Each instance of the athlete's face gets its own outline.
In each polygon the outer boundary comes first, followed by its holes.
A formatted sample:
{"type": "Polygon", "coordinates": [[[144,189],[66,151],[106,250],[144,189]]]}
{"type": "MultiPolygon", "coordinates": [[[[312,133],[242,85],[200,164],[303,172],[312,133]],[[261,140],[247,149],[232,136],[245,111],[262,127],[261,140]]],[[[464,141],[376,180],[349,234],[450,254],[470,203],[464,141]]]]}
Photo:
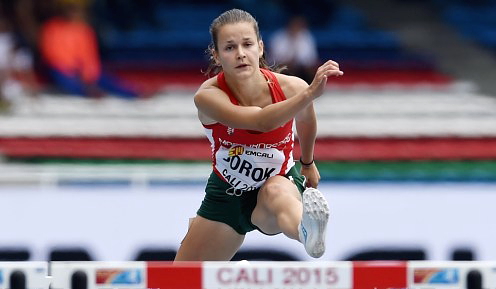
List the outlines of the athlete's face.
{"type": "Polygon", "coordinates": [[[222,67],[225,73],[240,75],[249,74],[259,70],[259,60],[263,54],[263,45],[262,41],[257,39],[257,35],[252,24],[247,22],[239,22],[241,23],[227,24],[221,27],[218,32],[217,43],[218,50],[214,54],[215,59],[222,67]]]}

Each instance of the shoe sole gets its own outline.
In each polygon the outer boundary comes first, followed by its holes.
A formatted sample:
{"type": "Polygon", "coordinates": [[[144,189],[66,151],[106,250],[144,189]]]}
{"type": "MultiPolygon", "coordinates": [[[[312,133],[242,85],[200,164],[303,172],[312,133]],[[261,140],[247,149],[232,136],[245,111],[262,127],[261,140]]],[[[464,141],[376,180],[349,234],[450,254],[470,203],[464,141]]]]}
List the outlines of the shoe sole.
{"type": "Polygon", "coordinates": [[[303,221],[305,229],[309,234],[306,239],[305,248],[309,255],[315,258],[321,257],[325,251],[325,240],[327,223],[329,218],[329,209],[328,204],[321,192],[318,190],[313,188],[309,188],[304,191],[302,200],[303,204],[303,221]]]}

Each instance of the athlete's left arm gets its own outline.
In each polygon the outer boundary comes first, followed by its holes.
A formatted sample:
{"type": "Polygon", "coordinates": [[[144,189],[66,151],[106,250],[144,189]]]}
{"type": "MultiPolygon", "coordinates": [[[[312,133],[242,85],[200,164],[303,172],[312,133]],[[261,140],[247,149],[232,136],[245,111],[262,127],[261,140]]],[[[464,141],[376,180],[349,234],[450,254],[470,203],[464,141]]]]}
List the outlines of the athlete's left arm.
{"type": "MultiPolygon", "coordinates": [[[[301,156],[300,160],[304,163],[311,165],[301,165],[301,174],[305,176],[307,180],[306,187],[317,187],[320,180],[320,174],[314,162],[314,148],[317,132],[317,122],[313,102],[298,113],[295,118],[296,128],[301,150],[301,156]]],[[[308,84],[299,78],[288,76],[283,76],[279,75],[279,80],[286,97],[290,97],[307,88],[308,84]]]]}
{"type": "Polygon", "coordinates": [[[320,174],[314,160],[314,148],[317,132],[317,123],[313,103],[311,103],[297,115],[295,120],[297,132],[301,150],[301,162],[309,165],[301,164],[301,174],[307,178],[307,187],[312,187],[317,188],[320,178],[320,174]]]}

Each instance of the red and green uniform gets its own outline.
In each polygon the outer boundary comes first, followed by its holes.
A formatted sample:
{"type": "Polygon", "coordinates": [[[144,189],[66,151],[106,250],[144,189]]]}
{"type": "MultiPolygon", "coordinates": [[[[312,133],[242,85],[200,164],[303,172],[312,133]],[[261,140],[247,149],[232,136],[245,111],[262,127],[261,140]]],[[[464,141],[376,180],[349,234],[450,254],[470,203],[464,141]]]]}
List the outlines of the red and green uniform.
{"type": "MultiPolygon", "coordinates": [[[[206,134],[211,143],[212,153],[213,171],[209,179],[205,190],[206,194],[201,206],[197,213],[201,216],[210,220],[218,221],[229,225],[241,235],[258,228],[251,223],[251,215],[256,205],[258,192],[260,188],[268,178],[277,175],[285,176],[293,180],[301,193],[304,189],[305,178],[295,169],[293,158],[294,137],[293,132],[293,119],[278,128],[264,133],[248,130],[231,128],[223,124],[219,123],[204,125],[206,134]]],[[[261,71],[267,80],[273,103],[284,101],[286,98],[275,75],[270,71],[262,69],[261,71]]],[[[225,81],[224,74],[220,73],[217,77],[218,85],[229,97],[233,104],[240,105],[225,81]]]]}

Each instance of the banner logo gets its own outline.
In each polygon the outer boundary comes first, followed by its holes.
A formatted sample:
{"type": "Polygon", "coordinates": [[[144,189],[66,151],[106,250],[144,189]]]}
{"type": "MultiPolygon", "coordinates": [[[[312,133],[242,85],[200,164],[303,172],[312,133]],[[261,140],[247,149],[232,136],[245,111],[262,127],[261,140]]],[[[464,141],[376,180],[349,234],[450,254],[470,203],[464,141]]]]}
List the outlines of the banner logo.
{"type": "Polygon", "coordinates": [[[430,268],[426,269],[422,268],[423,269],[414,269],[414,283],[417,284],[459,284],[459,274],[458,269],[452,268],[430,268]]]}
{"type": "Polygon", "coordinates": [[[96,269],[96,284],[105,284],[134,285],[141,284],[143,280],[143,272],[139,269],[96,269]]]}

